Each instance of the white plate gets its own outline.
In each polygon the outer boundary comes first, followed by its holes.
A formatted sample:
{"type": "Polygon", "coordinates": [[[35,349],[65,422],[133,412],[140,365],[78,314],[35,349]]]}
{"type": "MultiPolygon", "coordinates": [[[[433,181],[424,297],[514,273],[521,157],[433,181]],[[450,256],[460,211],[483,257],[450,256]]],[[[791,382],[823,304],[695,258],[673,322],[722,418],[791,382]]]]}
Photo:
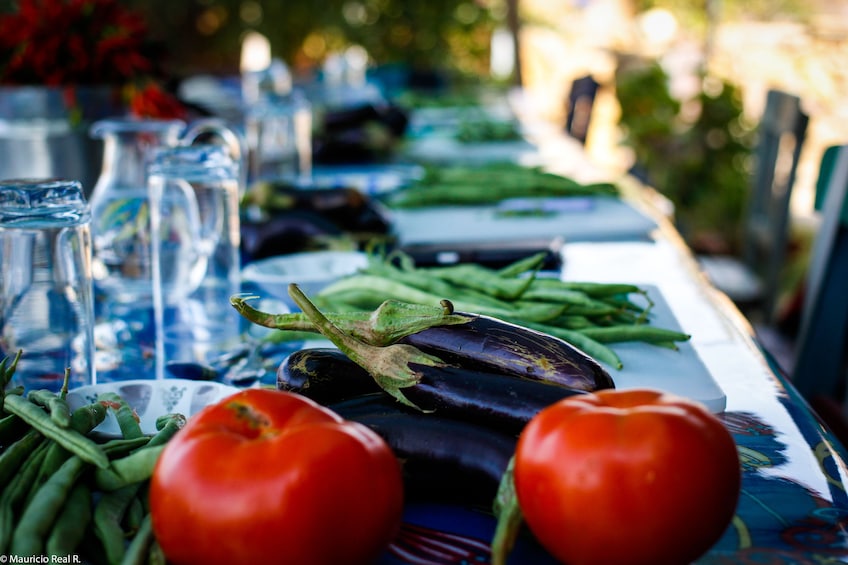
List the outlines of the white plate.
{"type": "MultiPolygon", "coordinates": [[[[214,382],[179,379],[164,379],[162,380],[131,380],[90,385],[76,388],[69,391],[67,395],[68,404],[72,410],[84,405],[95,402],[100,394],[107,392],[114,392],[123,398],[135,411],[139,417],[142,431],[146,434],[155,434],[157,430],[155,424],[158,417],[176,412],[189,418],[206,406],[213,404],[241,390],[235,387],[214,382]]],[[[113,411],[109,410],[105,420],[94,431],[101,435],[119,437],[121,433],[113,411]]]]}
{"type": "Polygon", "coordinates": [[[354,273],[368,265],[367,255],[361,252],[329,251],[315,251],[282,255],[260,260],[247,264],[242,271],[243,282],[253,283],[273,297],[283,300],[291,306],[292,302],[288,294],[288,285],[295,282],[307,296],[316,293],[326,286],[340,278],[354,273]]]}

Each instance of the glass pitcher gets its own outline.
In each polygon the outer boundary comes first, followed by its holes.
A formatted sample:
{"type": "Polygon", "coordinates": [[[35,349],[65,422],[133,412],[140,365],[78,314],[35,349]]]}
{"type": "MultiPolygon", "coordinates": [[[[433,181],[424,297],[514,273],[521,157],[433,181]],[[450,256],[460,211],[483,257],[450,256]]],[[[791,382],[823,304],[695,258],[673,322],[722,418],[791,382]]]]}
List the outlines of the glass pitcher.
{"type": "Polygon", "coordinates": [[[156,377],[165,377],[165,365],[170,362],[208,363],[211,355],[233,345],[240,334],[241,317],[228,300],[240,290],[239,166],[221,145],[196,144],[158,150],[149,170],[148,181],[152,215],[154,263],[154,313],[156,317],[156,377]],[[193,191],[200,215],[200,249],[205,259],[201,282],[187,295],[174,295],[163,282],[168,279],[162,267],[168,267],[167,257],[163,253],[167,242],[159,237],[163,232],[159,227],[166,218],[163,213],[163,196],[182,191],[193,191]]]}
{"type": "MultiPolygon", "coordinates": [[[[90,198],[92,220],[94,288],[98,298],[98,320],[105,322],[100,328],[106,351],[98,359],[105,365],[101,374],[122,378],[131,374],[137,378],[153,376],[154,325],[153,314],[153,265],[148,182],[148,168],[157,149],[192,144],[198,137],[216,135],[229,145],[234,158],[241,158],[241,145],[229,142],[239,137],[219,123],[197,123],[186,133],[186,123],[180,120],[114,118],[95,122],[90,130],[91,136],[104,139],[103,168],[90,198]],[[117,375],[121,365],[132,366],[127,375],[117,375]]],[[[206,270],[207,254],[203,252],[199,206],[193,190],[171,190],[162,196],[161,209],[162,219],[159,225],[161,282],[164,292],[171,297],[186,296],[198,287],[206,270]]]]}
{"type": "MultiPolygon", "coordinates": [[[[146,170],[154,151],[160,147],[177,145],[186,123],[178,120],[150,120],[111,119],[96,122],[92,127],[90,135],[104,140],[104,150],[102,170],[91,196],[93,242],[93,267],[96,289],[111,303],[135,303],[152,301],[152,266],[150,224],[146,170]]],[[[197,240],[198,224],[197,204],[189,193],[171,195],[169,203],[174,212],[168,225],[162,228],[168,232],[167,240],[183,242],[181,247],[174,246],[170,259],[176,267],[168,271],[173,279],[181,284],[191,284],[190,272],[201,269],[194,265],[201,259],[190,243],[197,240]]]]}

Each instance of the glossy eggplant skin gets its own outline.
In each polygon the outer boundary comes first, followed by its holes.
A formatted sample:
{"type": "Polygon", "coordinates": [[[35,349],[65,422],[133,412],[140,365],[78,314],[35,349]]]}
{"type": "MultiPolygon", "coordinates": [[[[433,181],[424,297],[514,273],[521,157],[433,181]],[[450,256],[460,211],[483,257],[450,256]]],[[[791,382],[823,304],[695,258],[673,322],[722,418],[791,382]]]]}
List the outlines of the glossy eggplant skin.
{"type": "Polygon", "coordinates": [[[478,422],[507,433],[518,435],[533,416],[546,407],[563,399],[586,392],[529,379],[497,373],[488,373],[455,366],[434,367],[410,364],[413,369],[420,372],[422,378],[418,384],[402,389],[404,396],[417,406],[426,411],[440,412],[455,418],[478,422]]]}
{"type": "Polygon", "coordinates": [[[383,438],[402,462],[407,496],[413,499],[458,501],[485,506],[490,509],[500,481],[515,450],[517,438],[486,427],[441,416],[412,410],[403,406],[384,393],[371,394],[327,406],[347,420],[358,422],[370,428],[383,438]]]}
{"type": "MultiPolygon", "coordinates": [[[[509,434],[517,435],[531,418],[542,409],[562,399],[585,392],[507,374],[487,372],[456,366],[430,366],[409,364],[422,377],[416,385],[403,388],[402,392],[407,399],[423,410],[485,425],[509,434]]],[[[306,350],[294,353],[282,363],[278,371],[277,389],[301,394],[323,404],[342,401],[380,389],[369,374],[340,351],[332,349],[306,350]]]]}
{"type": "Polygon", "coordinates": [[[291,353],[279,364],[276,375],[276,388],[280,390],[297,393],[323,404],[341,401],[363,394],[383,391],[368,372],[351,360],[339,350],[334,348],[315,348],[302,349],[291,353]]]}
{"type": "Polygon", "coordinates": [[[544,333],[483,315],[463,314],[471,319],[468,323],[448,326],[435,326],[404,337],[399,342],[412,345],[424,352],[438,357],[447,363],[456,364],[468,369],[511,374],[588,392],[615,387],[613,379],[600,363],[564,340],[544,333]]]}

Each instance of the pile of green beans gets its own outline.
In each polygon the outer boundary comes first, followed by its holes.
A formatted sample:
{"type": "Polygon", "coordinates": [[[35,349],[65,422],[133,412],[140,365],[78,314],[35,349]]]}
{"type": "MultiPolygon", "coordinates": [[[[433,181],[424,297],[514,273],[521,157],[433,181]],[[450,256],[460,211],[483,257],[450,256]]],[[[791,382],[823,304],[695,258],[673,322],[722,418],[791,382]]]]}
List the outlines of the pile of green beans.
{"type": "Polygon", "coordinates": [[[7,356],[0,361],[0,499],[0,555],[29,556],[48,556],[79,562],[114,564],[166,563],[152,533],[147,497],[147,484],[164,445],[186,422],[180,414],[163,415],[156,423],[158,432],[151,436],[143,434],[133,409],[117,394],[103,393],[93,402],[72,410],[66,400],[68,375],[66,370],[64,387],[57,393],[45,390],[32,390],[24,395],[21,389],[6,390],[20,356],[20,351],[11,361],[7,356]],[[120,427],[122,437],[109,439],[91,433],[112,410],[120,427]]]}
{"type": "Polygon", "coordinates": [[[525,197],[619,196],[620,192],[617,186],[609,182],[583,183],[569,177],[549,172],[537,167],[529,167],[515,163],[490,163],[485,166],[467,166],[431,167],[427,169],[422,179],[399,191],[387,195],[383,200],[390,208],[412,208],[445,205],[475,205],[497,203],[507,198],[525,197]]]}
{"type": "Polygon", "coordinates": [[[374,309],[384,301],[390,299],[419,304],[438,304],[441,299],[449,299],[458,311],[487,315],[530,328],[561,338],[598,360],[618,369],[624,366],[611,344],[638,340],[652,345],[678,349],[677,343],[688,340],[690,335],[651,324],[652,303],[646,290],[634,284],[563,281],[558,278],[538,276],[545,257],[543,252],[522,259],[500,269],[492,269],[478,264],[468,263],[434,267],[418,267],[406,254],[394,252],[388,255],[372,254],[368,266],[325,287],[314,298],[315,304],[327,311],[339,312],[374,309]]]}

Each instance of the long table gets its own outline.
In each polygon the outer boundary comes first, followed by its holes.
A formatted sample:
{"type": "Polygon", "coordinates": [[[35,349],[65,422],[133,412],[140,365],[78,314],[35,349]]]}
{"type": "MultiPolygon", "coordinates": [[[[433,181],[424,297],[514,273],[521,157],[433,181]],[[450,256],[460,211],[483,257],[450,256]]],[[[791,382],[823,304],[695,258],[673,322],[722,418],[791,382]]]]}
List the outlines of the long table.
{"type": "MultiPolygon", "coordinates": [[[[755,338],[751,326],[734,305],[705,279],[694,257],[673,226],[667,203],[650,189],[625,178],[627,200],[656,223],[646,238],[567,238],[562,248],[562,269],[557,274],[565,280],[636,283],[652,289],[668,309],[676,324],[691,336],[690,364],[682,363],[655,375],[653,366],[636,366],[632,371],[643,374],[627,381],[624,374],[612,375],[625,386],[651,384],[701,400],[715,412],[732,433],[738,447],[743,472],[742,491],[736,514],[723,536],[697,563],[831,563],[848,561],[848,497],[846,493],[846,451],[796,391],[787,377],[755,338]]],[[[438,504],[414,503],[407,508],[403,532],[380,563],[441,562],[432,548],[438,547],[441,555],[462,556],[465,563],[487,562],[494,518],[478,509],[438,504]]],[[[603,171],[593,169],[577,144],[560,138],[548,154],[557,157],[546,162],[565,173],[584,178],[603,178],[603,171]]],[[[532,541],[522,538],[509,563],[554,563],[553,559],[532,541]]],[[[610,532],[610,543],[615,543],[615,532],[610,532]]],[[[473,224],[472,215],[463,220],[473,224]]]]}

